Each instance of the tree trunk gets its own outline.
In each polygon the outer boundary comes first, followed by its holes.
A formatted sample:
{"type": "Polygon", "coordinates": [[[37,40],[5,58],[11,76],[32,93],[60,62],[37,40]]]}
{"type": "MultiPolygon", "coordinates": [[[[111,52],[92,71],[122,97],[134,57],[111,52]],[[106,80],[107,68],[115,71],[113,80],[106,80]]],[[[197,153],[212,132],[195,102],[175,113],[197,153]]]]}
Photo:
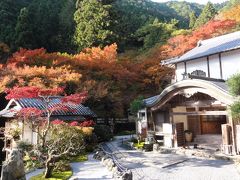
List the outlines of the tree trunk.
{"type": "Polygon", "coordinates": [[[50,178],[53,170],[54,165],[53,167],[51,164],[52,160],[51,155],[47,160],[45,165],[46,167],[45,173],[44,176],[46,178],[50,178]]]}

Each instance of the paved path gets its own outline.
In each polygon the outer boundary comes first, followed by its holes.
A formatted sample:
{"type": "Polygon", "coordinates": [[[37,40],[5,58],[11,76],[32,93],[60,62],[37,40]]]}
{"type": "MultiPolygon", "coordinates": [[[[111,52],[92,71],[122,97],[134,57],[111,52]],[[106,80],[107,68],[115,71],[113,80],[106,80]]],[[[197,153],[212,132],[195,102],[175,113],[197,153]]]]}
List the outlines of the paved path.
{"type": "Polygon", "coordinates": [[[100,161],[93,159],[93,155],[91,153],[88,157],[88,161],[76,163],[71,163],[71,165],[73,172],[73,176],[69,179],[72,180],[78,179],[81,180],[101,180],[99,179],[106,180],[112,180],[112,174],[111,172],[107,170],[107,168],[103,166],[100,162],[100,161]]]}
{"type": "Polygon", "coordinates": [[[164,154],[149,152],[141,152],[134,150],[125,150],[120,147],[122,143],[122,137],[117,137],[113,142],[109,143],[109,147],[111,147],[116,152],[120,162],[126,167],[132,170],[133,174],[133,179],[136,180],[144,179],[145,180],[193,180],[240,180],[240,175],[236,169],[234,164],[229,161],[219,160],[212,160],[193,157],[189,157],[181,155],[169,154],[164,154]],[[174,165],[172,164],[183,161],[185,162],[174,165]],[[164,168],[163,167],[168,165],[172,165],[171,166],[164,168]]]}

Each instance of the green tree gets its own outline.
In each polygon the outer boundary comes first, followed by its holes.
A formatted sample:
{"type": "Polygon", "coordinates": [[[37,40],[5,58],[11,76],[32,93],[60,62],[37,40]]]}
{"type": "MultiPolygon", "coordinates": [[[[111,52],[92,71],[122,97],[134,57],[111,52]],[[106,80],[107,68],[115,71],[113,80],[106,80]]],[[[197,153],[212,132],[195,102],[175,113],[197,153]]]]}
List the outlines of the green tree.
{"type": "Polygon", "coordinates": [[[138,111],[142,108],[143,108],[144,105],[143,102],[144,97],[142,96],[140,96],[138,97],[131,102],[130,107],[130,112],[135,115],[136,115],[138,111]]]}
{"type": "Polygon", "coordinates": [[[74,37],[75,44],[77,45],[79,51],[87,47],[98,46],[103,46],[112,43],[108,40],[111,38],[109,37],[113,35],[113,32],[109,30],[109,29],[111,22],[109,14],[109,9],[112,7],[109,5],[104,5],[100,2],[96,0],[83,0],[82,2],[78,3],[77,9],[74,15],[74,19],[76,23],[76,27],[74,37]]]}
{"type": "Polygon", "coordinates": [[[29,9],[29,13],[32,19],[32,24],[33,30],[35,37],[34,36],[38,48],[43,47],[52,52],[53,51],[58,51],[59,37],[59,11],[60,13],[65,0],[50,0],[52,1],[47,0],[43,0],[39,1],[40,0],[34,0],[30,5],[28,9],[29,9]]]}
{"type": "Polygon", "coordinates": [[[196,28],[206,23],[215,16],[217,12],[216,11],[212,3],[208,2],[206,6],[204,8],[202,12],[198,18],[197,19],[195,23],[194,28],[196,28]]]}
{"type": "MultiPolygon", "coordinates": [[[[235,96],[239,96],[240,94],[240,75],[239,73],[234,75],[227,81],[227,83],[229,87],[230,93],[235,96]]],[[[231,108],[232,116],[235,118],[239,118],[240,116],[240,101],[236,101],[230,108],[231,108]]]]}
{"type": "Polygon", "coordinates": [[[16,22],[17,18],[17,14],[18,14],[16,5],[14,0],[1,0],[0,3],[0,41],[5,43],[9,45],[12,43],[14,36],[14,29],[16,22]]]}
{"type": "Polygon", "coordinates": [[[137,29],[136,35],[138,39],[138,40],[143,42],[143,47],[144,49],[148,49],[152,47],[157,43],[164,44],[167,40],[171,35],[174,30],[176,30],[176,24],[179,22],[175,20],[170,21],[172,22],[170,23],[163,23],[158,21],[160,20],[156,19],[153,22],[142,27],[138,30],[137,29]]]}
{"type": "Polygon", "coordinates": [[[189,16],[189,28],[193,28],[197,19],[197,18],[194,12],[191,12],[189,16]]]}
{"type": "Polygon", "coordinates": [[[74,18],[74,13],[76,9],[76,0],[65,0],[65,1],[59,14],[59,25],[58,36],[57,41],[58,39],[58,44],[55,45],[57,46],[56,48],[57,50],[63,52],[73,53],[76,51],[72,42],[72,38],[74,34],[75,25],[74,18]]]}
{"type": "Polygon", "coordinates": [[[240,0],[230,0],[231,1],[228,1],[227,5],[222,9],[227,10],[235,6],[240,4],[240,0]]]}
{"type": "Polygon", "coordinates": [[[36,47],[34,41],[34,35],[32,30],[31,21],[31,17],[29,16],[29,12],[27,8],[22,8],[18,17],[17,26],[16,24],[15,32],[16,30],[15,39],[15,46],[19,47],[28,48],[30,49],[36,47]]]}

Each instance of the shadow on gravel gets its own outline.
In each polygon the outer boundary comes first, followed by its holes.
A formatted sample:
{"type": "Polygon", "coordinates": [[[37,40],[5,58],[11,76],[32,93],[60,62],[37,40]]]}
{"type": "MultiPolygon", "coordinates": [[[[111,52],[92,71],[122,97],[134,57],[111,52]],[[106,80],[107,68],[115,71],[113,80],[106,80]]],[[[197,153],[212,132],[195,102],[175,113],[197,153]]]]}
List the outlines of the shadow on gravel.
{"type": "Polygon", "coordinates": [[[234,164],[233,162],[224,160],[213,160],[203,159],[191,158],[188,162],[188,166],[195,167],[205,166],[219,168],[223,168],[221,167],[229,165],[234,164]]]}

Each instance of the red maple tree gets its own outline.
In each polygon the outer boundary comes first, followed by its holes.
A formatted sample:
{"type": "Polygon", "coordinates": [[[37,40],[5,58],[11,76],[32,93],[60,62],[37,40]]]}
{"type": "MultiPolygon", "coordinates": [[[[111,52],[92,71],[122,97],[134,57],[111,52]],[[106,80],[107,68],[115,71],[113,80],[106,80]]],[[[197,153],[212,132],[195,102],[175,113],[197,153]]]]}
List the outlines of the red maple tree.
{"type": "Polygon", "coordinates": [[[41,140],[41,144],[43,148],[45,145],[47,135],[50,128],[51,127],[50,118],[53,113],[59,110],[64,111],[74,111],[74,109],[69,109],[67,105],[68,103],[75,104],[79,104],[83,103],[86,99],[87,98],[87,94],[88,93],[84,92],[78,94],[74,94],[67,96],[66,95],[61,98],[60,99],[60,103],[53,103],[51,105],[51,101],[55,97],[53,96],[62,95],[64,91],[64,88],[44,89],[32,86],[34,87],[15,87],[11,89],[7,89],[6,92],[7,94],[6,99],[11,99],[32,98],[36,98],[40,99],[43,103],[44,104],[44,108],[25,108],[21,109],[18,113],[18,116],[24,120],[24,121],[28,121],[32,123],[34,122],[34,125],[40,127],[36,129],[41,129],[41,132],[37,132],[42,141],[41,140]]]}

